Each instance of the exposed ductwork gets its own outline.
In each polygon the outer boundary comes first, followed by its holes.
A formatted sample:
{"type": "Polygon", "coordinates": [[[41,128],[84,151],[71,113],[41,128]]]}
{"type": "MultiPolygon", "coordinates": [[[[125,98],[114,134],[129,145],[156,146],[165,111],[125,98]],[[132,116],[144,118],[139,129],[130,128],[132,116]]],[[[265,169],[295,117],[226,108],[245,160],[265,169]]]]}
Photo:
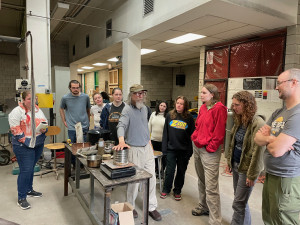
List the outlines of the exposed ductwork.
{"type": "MultiPolygon", "coordinates": [[[[77,4],[69,10],[69,8],[65,14],[62,18],[66,19],[67,20],[71,20],[77,16],[84,8],[90,1],[91,0],[79,0],[77,4]]],[[[57,21],[56,27],[52,29],[51,27],[51,40],[54,40],[56,37],[67,24],[67,22],[65,21],[57,21]]],[[[51,25],[52,27],[52,23],[51,21],[51,25]]],[[[67,5],[66,3],[65,5],[67,5]]],[[[62,13],[62,10],[61,11],[62,13]]],[[[52,16],[51,17],[52,19],[52,16]]]]}
{"type": "MultiPolygon", "coordinates": [[[[62,19],[66,14],[69,9],[69,4],[62,3],[58,2],[53,10],[51,14],[51,18],[56,19],[62,19]]],[[[51,33],[52,33],[60,22],[58,21],[60,20],[51,20],[50,29],[51,33]]]]}
{"type": "Polygon", "coordinates": [[[16,37],[12,37],[0,35],[0,43],[2,41],[7,42],[20,43],[21,39],[21,38],[16,37]]]}

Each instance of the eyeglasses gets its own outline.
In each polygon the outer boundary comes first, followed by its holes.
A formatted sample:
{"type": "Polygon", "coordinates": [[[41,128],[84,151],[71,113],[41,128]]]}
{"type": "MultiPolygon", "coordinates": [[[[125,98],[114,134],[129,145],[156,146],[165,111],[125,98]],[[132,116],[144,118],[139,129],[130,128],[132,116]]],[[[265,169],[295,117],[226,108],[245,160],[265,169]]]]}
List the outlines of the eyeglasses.
{"type": "Polygon", "coordinates": [[[147,92],[143,91],[139,92],[134,92],[133,94],[137,95],[138,96],[146,96],[147,92]]]}
{"type": "Polygon", "coordinates": [[[281,85],[281,84],[289,81],[293,81],[293,79],[290,79],[282,81],[277,81],[276,84],[277,87],[281,85]]]}
{"type": "Polygon", "coordinates": [[[71,87],[71,89],[80,89],[80,87],[71,87]]]}

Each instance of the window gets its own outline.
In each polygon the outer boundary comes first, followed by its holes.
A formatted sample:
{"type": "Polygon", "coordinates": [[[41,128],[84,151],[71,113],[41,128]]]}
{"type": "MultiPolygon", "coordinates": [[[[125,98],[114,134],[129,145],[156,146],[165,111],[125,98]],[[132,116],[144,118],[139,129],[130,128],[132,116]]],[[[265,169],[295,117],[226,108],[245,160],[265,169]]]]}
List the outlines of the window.
{"type": "Polygon", "coordinates": [[[112,37],[112,19],[111,19],[107,21],[106,24],[106,38],[110,37],[111,35],[112,37]]]}
{"type": "Polygon", "coordinates": [[[90,43],[88,42],[90,42],[89,35],[86,35],[86,48],[89,48],[90,43]]]}

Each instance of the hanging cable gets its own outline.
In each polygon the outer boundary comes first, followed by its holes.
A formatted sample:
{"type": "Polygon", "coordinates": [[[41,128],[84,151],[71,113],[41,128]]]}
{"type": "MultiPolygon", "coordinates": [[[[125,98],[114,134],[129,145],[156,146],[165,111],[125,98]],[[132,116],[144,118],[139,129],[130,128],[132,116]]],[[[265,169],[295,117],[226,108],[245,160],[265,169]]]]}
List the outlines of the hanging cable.
{"type": "Polygon", "coordinates": [[[129,33],[127,32],[111,29],[107,29],[104,27],[97,26],[93,25],[87,24],[76,22],[71,21],[63,19],[59,19],[51,18],[43,16],[35,15],[31,13],[31,10],[30,13],[26,15],[29,16],[40,18],[46,19],[59,21],[73,24],[84,26],[100,29],[110,30],[112,31],[121,33],[129,35],[129,33]]]}

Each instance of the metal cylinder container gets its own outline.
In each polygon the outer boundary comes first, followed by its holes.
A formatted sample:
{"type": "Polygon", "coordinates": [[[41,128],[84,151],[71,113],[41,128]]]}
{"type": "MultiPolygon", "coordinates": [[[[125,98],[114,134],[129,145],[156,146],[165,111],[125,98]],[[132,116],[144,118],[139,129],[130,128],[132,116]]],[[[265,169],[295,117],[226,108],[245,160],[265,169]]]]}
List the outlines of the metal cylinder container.
{"type": "Polygon", "coordinates": [[[123,166],[128,164],[128,151],[127,147],[126,149],[124,148],[123,150],[119,150],[119,151],[114,150],[113,157],[113,163],[114,165],[123,166]]]}

